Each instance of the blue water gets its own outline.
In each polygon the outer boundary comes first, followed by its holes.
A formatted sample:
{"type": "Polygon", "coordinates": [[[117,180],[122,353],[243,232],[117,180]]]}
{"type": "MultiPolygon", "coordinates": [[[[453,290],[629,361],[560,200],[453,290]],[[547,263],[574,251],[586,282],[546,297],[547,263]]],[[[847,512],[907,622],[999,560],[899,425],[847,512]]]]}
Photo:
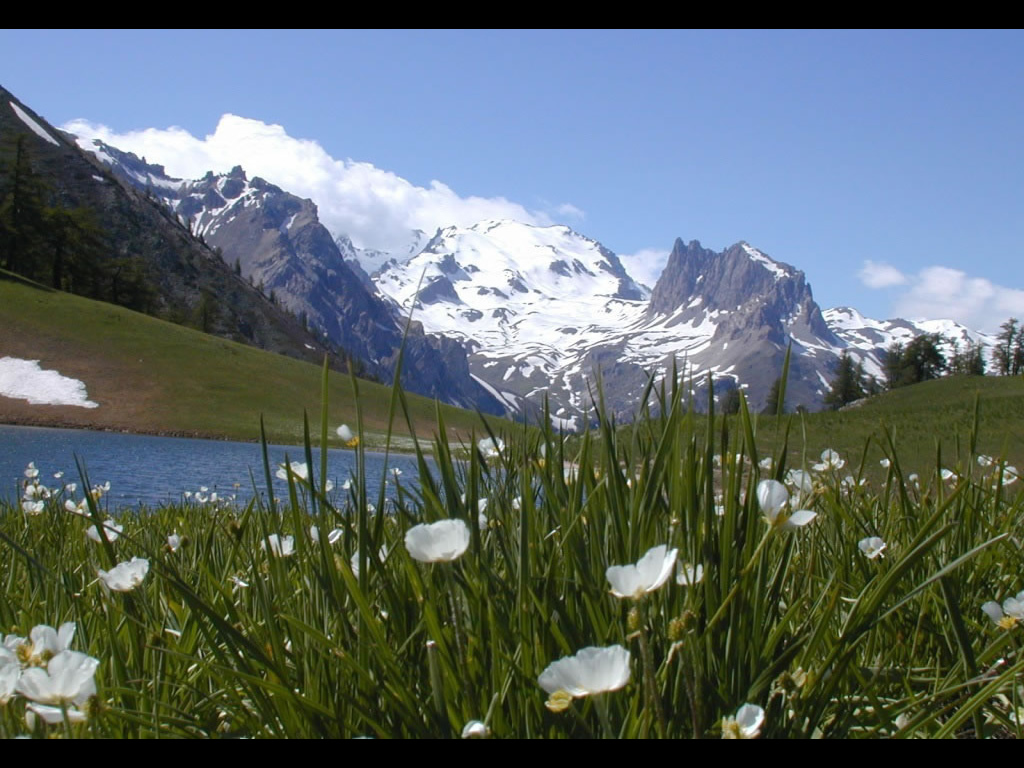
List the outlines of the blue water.
{"type": "MultiPolygon", "coordinates": [[[[104,497],[111,510],[141,505],[154,506],[183,501],[185,492],[195,493],[205,486],[208,494],[216,491],[221,498],[235,495],[241,504],[254,496],[253,476],[257,492],[266,497],[262,452],[259,444],[90,431],[0,425],[0,498],[11,500],[20,499],[20,488],[28,462],[34,462],[42,484],[54,490],[64,483],[78,483],[75,498],[82,498],[82,484],[76,464],[77,456],[94,486],[110,482],[110,492],[104,497]],[[63,471],[63,476],[57,480],[53,474],[63,471]]],[[[395,467],[402,473],[397,478],[403,487],[415,487],[417,465],[414,457],[392,454],[385,465],[384,454],[365,452],[368,494],[373,499],[385,473],[391,483],[395,467]]],[[[328,450],[328,476],[335,484],[334,494],[344,494],[340,486],[355,474],[355,452],[349,448],[328,450]]],[[[304,450],[300,447],[268,445],[272,475],[285,460],[304,461],[304,450]]],[[[287,483],[274,477],[274,496],[287,499],[287,483]]],[[[313,450],[314,471],[319,468],[319,451],[313,450]]]]}

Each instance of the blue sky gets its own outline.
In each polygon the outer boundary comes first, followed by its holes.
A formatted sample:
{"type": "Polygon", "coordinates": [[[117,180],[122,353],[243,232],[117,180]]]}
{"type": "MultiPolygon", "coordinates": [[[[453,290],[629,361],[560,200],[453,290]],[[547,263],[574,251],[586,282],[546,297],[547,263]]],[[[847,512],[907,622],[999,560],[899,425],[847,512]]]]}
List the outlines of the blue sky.
{"type": "Polygon", "coordinates": [[[1010,315],[1024,318],[1024,263],[1020,246],[1024,220],[1024,33],[1017,31],[342,31],[281,32],[45,31],[5,30],[0,32],[0,83],[55,126],[75,123],[182,175],[242,158],[248,170],[316,201],[328,226],[348,229],[365,246],[394,247],[408,228],[501,215],[569,225],[618,253],[639,278],[651,282],[677,236],[718,250],[742,239],[805,272],[820,306],[852,305],[871,316],[952,317],[980,330],[993,330],[1010,315]]]}

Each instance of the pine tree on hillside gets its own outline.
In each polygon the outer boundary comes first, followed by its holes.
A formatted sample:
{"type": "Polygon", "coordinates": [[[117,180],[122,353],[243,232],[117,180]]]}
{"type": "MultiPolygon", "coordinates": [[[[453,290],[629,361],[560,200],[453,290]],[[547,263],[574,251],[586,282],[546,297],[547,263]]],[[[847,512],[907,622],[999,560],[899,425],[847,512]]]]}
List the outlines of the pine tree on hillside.
{"type": "Polygon", "coordinates": [[[923,334],[914,338],[906,347],[904,357],[904,366],[910,370],[911,383],[917,383],[937,378],[946,370],[946,360],[939,347],[942,339],[940,334],[923,334]]]}
{"type": "Polygon", "coordinates": [[[905,345],[895,342],[888,348],[884,365],[888,388],[892,389],[917,383],[936,378],[946,371],[946,360],[939,346],[942,340],[941,334],[920,334],[905,345]]]}
{"type": "Polygon", "coordinates": [[[832,382],[831,388],[824,398],[825,405],[832,409],[836,409],[862,398],[865,394],[862,383],[863,370],[861,362],[855,363],[845,350],[841,355],[836,367],[836,375],[832,382]]]}
{"type": "Polygon", "coordinates": [[[33,279],[40,277],[40,243],[45,234],[44,212],[50,191],[46,184],[33,170],[27,140],[29,135],[22,133],[4,147],[0,159],[0,263],[1,267],[33,279]]]}
{"type": "Polygon", "coordinates": [[[962,350],[954,342],[954,352],[949,362],[948,367],[949,372],[954,375],[985,375],[984,349],[982,345],[968,340],[962,350]]]}
{"type": "Polygon", "coordinates": [[[997,375],[1017,375],[1024,371],[1024,343],[1022,337],[1024,330],[1017,327],[1018,319],[1011,317],[1000,326],[1000,331],[993,352],[993,362],[997,375]]]}

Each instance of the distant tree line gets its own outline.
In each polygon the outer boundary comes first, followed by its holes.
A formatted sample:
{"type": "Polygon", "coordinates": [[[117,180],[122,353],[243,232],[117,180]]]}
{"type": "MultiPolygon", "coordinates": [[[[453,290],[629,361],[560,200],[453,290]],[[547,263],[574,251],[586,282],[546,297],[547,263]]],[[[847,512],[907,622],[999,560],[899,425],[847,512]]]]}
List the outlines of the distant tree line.
{"type": "Polygon", "coordinates": [[[1024,372],[1024,327],[1018,327],[1018,319],[1010,317],[1001,327],[993,353],[993,364],[997,375],[1018,375],[1024,372]]]}
{"type": "MultiPolygon", "coordinates": [[[[887,349],[883,359],[884,385],[872,376],[866,376],[861,362],[855,362],[846,351],[841,354],[829,392],[824,396],[827,407],[836,409],[867,396],[937,378],[944,375],[984,375],[988,374],[984,345],[969,340],[962,346],[955,340],[948,340],[938,333],[919,335],[907,343],[893,342],[887,349]],[[949,356],[943,353],[942,348],[944,344],[951,348],[949,356]]],[[[1017,318],[1010,318],[1002,326],[991,354],[992,373],[996,375],[1019,375],[1024,373],[1024,327],[1019,326],[1017,318]]]]}
{"type": "Polygon", "coordinates": [[[125,306],[139,311],[152,312],[157,294],[143,273],[141,260],[127,257],[111,257],[110,247],[93,211],[85,207],[70,207],[62,204],[58,193],[33,166],[28,134],[21,133],[0,145],[0,267],[50,287],[125,306]]]}

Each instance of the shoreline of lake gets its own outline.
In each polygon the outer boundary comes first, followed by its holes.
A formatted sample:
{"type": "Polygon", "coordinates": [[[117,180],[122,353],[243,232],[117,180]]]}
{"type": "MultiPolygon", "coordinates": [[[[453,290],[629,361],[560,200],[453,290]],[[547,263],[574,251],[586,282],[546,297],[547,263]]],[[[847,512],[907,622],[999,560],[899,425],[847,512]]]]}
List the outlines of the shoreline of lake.
{"type": "MultiPolygon", "coordinates": [[[[113,431],[28,425],[0,425],[0,441],[5,449],[0,455],[0,497],[19,498],[29,462],[35,463],[40,484],[57,490],[65,483],[74,483],[83,488],[77,465],[80,461],[92,484],[112,483],[111,502],[119,508],[180,502],[203,488],[216,491],[221,499],[235,493],[242,499],[266,493],[261,443],[199,437],[138,434],[113,431]]],[[[418,461],[414,455],[393,450],[387,453],[367,447],[363,449],[367,486],[375,489],[383,482],[393,486],[397,479],[410,489],[416,485],[418,461]]],[[[328,446],[328,476],[338,493],[344,491],[346,481],[354,479],[358,468],[355,449],[328,446]]],[[[267,443],[275,496],[287,498],[287,482],[277,476],[278,468],[286,462],[305,462],[303,446],[267,443]]],[[[320,449],[315,447],[313,471],[318,473],[320,449]]]]}

